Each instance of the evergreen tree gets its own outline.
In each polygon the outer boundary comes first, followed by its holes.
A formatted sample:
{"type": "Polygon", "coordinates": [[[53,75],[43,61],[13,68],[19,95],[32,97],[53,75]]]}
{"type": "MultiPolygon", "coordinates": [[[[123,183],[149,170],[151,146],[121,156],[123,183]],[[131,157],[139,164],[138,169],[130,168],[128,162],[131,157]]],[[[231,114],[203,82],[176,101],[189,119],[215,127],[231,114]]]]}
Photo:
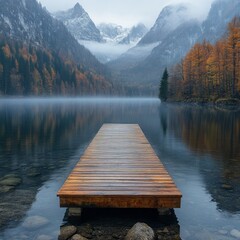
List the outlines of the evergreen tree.
{"type": "Polygon", "coordinates": [[[168,75],[169,77],[168,72],[166,67],[165,69],[160,83],[159,92],[159,97],[161,100],[161,101],[165,102],[167,100],[168,96],[168,75]]]}

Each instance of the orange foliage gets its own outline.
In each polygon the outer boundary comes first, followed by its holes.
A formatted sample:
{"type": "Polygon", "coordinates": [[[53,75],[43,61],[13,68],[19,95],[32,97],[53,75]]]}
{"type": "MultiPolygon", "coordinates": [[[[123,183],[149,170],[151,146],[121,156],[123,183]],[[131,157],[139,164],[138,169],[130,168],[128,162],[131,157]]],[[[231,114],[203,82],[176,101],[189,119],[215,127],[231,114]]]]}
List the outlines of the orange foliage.
{"type": "Polygon", "coordinates": [[[7,58],[10,58],[11,56],[11,51],[8,44],[6,44],[6,45],[2,47],[4,53],[7,58]]]}
{"type": "Polygon", "coordinates": [[[214,46],[207,42],[199,43],[195,44],[183,60],[181,72],[184,74],[178,76],[179,72],[173,71],[170,77],[170,92],[173,98],[186,99],[200,99],[209,101],[221,97],[240,97],[240,17],[235,17],[229,25],[228,30],[228,36],[218,41],[214,46]],[[176,91],[171,90],[171,81],[175,82],[181,90],[181,94],[176,97],[176,91]]]}
{"type": "Polygon", "coordinates": [[[29,60],[29,53],[27,48],[25,47],[24,47],[20,49],[20,53],[22,57],[26,60],[29,60]]]}

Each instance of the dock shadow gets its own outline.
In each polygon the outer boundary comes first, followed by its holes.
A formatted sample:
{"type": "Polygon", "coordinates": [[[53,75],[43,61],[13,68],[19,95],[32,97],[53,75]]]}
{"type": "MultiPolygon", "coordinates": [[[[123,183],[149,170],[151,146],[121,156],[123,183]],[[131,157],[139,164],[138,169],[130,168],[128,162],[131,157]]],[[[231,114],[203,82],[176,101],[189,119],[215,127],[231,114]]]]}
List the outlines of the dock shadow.
{"type": "Polygon", "coordinates": [[[64,226],[68,225],[72,225],[77,227],[77,233],[84,237],[88,239],[96,240],[117,239],[122,240],[126,236],[128,231],[138,222],[145,223],[151,227],[155,231],[156,239],[171,240],[180,240],[180,227],[176,216],[173,209],[171,209],[160,215],[159,214],[157,209],[121,209],[103,208],[99,209],[93,208],[83,209],[81,215],[77,217],[68,217],[68,208],[66,211],[65,217],[64,219],[66,224],[64,226]]]}

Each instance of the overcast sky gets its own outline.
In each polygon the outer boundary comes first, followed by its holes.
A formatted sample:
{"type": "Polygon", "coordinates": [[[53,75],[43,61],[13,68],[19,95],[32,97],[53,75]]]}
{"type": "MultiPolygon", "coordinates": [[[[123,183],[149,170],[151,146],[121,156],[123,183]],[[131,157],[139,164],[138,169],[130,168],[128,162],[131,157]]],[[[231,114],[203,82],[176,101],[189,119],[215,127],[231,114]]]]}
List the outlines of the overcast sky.
{"type": "MultiPolygon", "coordinates": [[[[129,27],[141,22],[145,24],[149,27],[153,25],[161,10],[165,5],[180,3],[184,0],[78,0],[37,0],[51,12],[68,9],[73,7],[78,1],[90,16],[93,21],[97,24],[102,22],[109,23],[114,23],[129,27]]],[[[183,2],[187,2],[194,5],[193,10],[197,18],[204,18],[209,10],[212,0],[186,0],[183,2]]]]}

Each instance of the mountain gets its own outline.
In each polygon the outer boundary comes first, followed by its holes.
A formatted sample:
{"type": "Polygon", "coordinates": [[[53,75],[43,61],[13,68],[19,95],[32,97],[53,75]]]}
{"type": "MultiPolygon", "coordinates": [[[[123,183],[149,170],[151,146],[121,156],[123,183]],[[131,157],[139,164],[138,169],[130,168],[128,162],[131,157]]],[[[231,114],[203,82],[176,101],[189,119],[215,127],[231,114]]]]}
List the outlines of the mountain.
{"type": "MultiPolygon", "coordinates": [[[[137,45],[130,49],[125,53],[115,60],[107,63],[108,67],[113,70],[116,81],[132,86],[141,85],[141,86],[148,85],[152,85],[151,75],[156,79],[156,71],[152,69],[156,66],[157,73],[158,72],[161,61],[153,62],[155,61],[148,62],[144,65],[148,58],[154,50],[158,45],[166,46],[168,43],[171,44],[173,40],[177,42],[177,39],[172,39],[172,35],[168,39],[168,36],[181,26],[185,22],[189,21],[190,16],[189,11],[189,6],[185,4],[179,4],[175,5],[166,6],[160,13],[152,28],[144,35],[137,45]],[[144,70],[148,71],[148,68],[145,66],[149,66],[149,71],[146,75],[144,70]],[[153,64],[155,66],[150,66],[153,64]]],[[[186,30],[180,30],[178,31],[182,32],[182,31],[186,32],[186,30]]],[[[156,59],[156,55],[155,53],[153,59],[156,59]]],[[[171,51],[173,49],[167,48],[171,51]]],[[[182,36],[184,37],[184,33],[182,36]]]]}
{"type": "Polygon", "coordinates": [[[125,28],[120,25],[115,24],[111,23],[102,23],[98,25],[98,29],[99,29],[102,36],[102,37],[106,43],[112,43],[117,44],[123,40],[123,39],[127,37],[130,31],[130,29],[129,28],[125,28]]]}
{"type": "Polygon", "coordinates": [[[130,50],[132,53],[134,49],[138,49],[136,54],[132,56],[127,56],[127,53],[115,61],[109,63],[108,65],[115,73],[116,79],[124,84],[134,88],[134,87],[138,87],[141,92],[148,90],[152,93],[156,93],[158,89],[159,81],[160,77],[162,74],[163,69],[177,63],[190,49],[194,44],[201,34],[201,24],[196,20],[189,20],[176,28],[173,32],[169,33],[167,37],[159,44],[155,45],[148,56],[146,56],[147,51],[144,52],[143,56],[139,56],[139,49],[149,48],[151,46],[150,44],[136,47],[130,50]],[[135,57],[138,56],[138,59],[135,57]]]}
{"type": "Polygon", "coordinates": [[[147,32],[148,30],[144,24],[140,23],[137,25],[132,27],[129,32],[128,35],[119,42],[121,44],[130,44],[134,43],[134,44],[138,43],[147,32]]]}
{"type": "Polygon", "coordinates": [[[66,11],[62,11],[54,13],[53,16],[57,19],[63,22],[64,24],[74,37],[79,41],[84,40],[91,41],[102,42],[102,37],[99,30],[91,19],[88,14],[78,2],[74,7],[66,11]]]}
{"type": "Polygon", "coordinates": [[[137,45],[127,50],[126,52],[122,53],[119,57],[114,60],[110,61],[106,63],[109,68],[116,74],[120,74],[121,76],[121,71],[124,71],[134,67],[138,65],[137,64],[144,60],[146,57],[150,55],[152,50],[159,44],[157,43],[153,43],[151,44],[141,45],[137,45]]]}
{"type": "Polygon", "coordinates": [[[112,61],[117,58],[123,53],[127,51],[130,48],[136,45],[141,38],[146,32],[146,28],[143,24],[139,24],[130,28],[126,28],[116,24],[108,23],[102,23],[97,26],[99,29],[103,40],[102,42],[86,41],[80,41],[81,45],[82,44],[94,54],[100,62],[105,63],[112,61]]]}
{"type": "Polygon", "coordinates": [[[98,29],[100,30],[102,37],[106,43],[123,44],[137,44],[138,42],[144,35],[147,31],[147,29],[145,25],[141,23],[131,28],[125,28],[120,25],[109,23],[102,23],[98,25],[98,29]]]}
{"type": "Polygon", "coordinates": [[[171,5],[167,6],[162,10],[157,19],[154,25],[141,40],[138,45],[149,44],[162,41],[169,33],[173,31],[180,25],[189,19],[190,14],[189,13],[189,9],[187,5],[183,4],[180,4],[176,5],[171,5]]]}
{"type": "MultiPolygon", "coordinates": [[[[106,80],[107,71],[105,67],[97,61],[97,59],[84,47],[80,45],[61,22],[53,18],[46,9],[43,9],[41,5],[35,0],[19,0],[16,5],[16,0],[0,0],[0,35],[3,39],[1,46],[7,62],[0,62],[0,66],[3,70],[2,75],[4,81],[8,81],[7,77],[13,70],[20,82],[23,77],[16,61],[20,61],[28,74],[34,75],[34,70],[37,70],[35,76],[35,80],[40,79],[45,82],[48,79],[51,86],[55,84],[58,78],[61,82],[63,87],[65,83],[61,81],[69,81],[68,85],[70,85],[73,91],[68,94],[74,92],[74,84],[79,83],[85,89],[94,89],[94,92],[99,92],[101,87],[99,83],[102,82],[105,87],[113,85],[106,80]],[[20,54],[22,57],[20,60],[18,55],[19,49],[18,45],[22,46],[20,54]],[[62,71],[60,66],[63,66],[63,70],[68,73],[61,75],[62,71]],[[44,75],[39,77],[40,72],[44,72],[44,75]],[[63,79],[65,75],[69,79],[63,79]],[[97,90],[92,87],[97,86],[97,90]],[[57,72],[51,70],[58,70],[57,72]],[[85,88],[86,85],[90,86],[85,88]],[[33,53],[39,53],[38,55],[33,53]],[[39,64],[43,62],[45,64],[39,64]]],[[[12,84],[18,84],[15,77],[12,84]]],[[[31,94],[31,88],[27,93],[31,94]]]]}
{"type": "Polygon", "coordinates": [[[129,50],[114,61],[108,63],[108,65],[113,71],[114,78],[117,82],[121,82],[126,85],[134,88],[138,88],[140,92],[146,91],[147,88],[151,94],[156,94],[158,91],[158,85],[164,69],[166,67],[170,68],[184,57],[193,45],[198,42],[202,42],[205,39],[210,42],[214,42],[227,32],[227,25],[231,20],[233,16],[239,15],[240,11],[240,0],[216,0],[212,5],[206,20],[201,22],[199,20],[191,19],[191,15],[188,10],[188,6],[184,5],[168,6],[163,9],[160,14],[154,25],[138,44],[137,46],[129,50]],[[143,48],[150,50],[144,52],[145,54],[140,54],[143,48]],[[155,42],[156,45],[151,49],[149,44],[155,42]]]}
{"type": "Polygon", "coordinates": [[[7,0],[9,1],[0,0],[1,7],[0,10],[0,33],[4,34],[22,41],[34,43],[34,44],[48,48],[55,51],[60,55],[64,57],[70,58],[76,62],[84,65],[89,68],[94,67],[101,69],[101,65],[91,53],[84,47],[80,45],[68,31],[64,25],[59,21],[51,17],[51,15],[44,9],[41,6],[36,0],[20,0],[17,5],[15,0],[7,0]]]}
{"type": "Polygon", "coordinates": [[[131,81],[134,85],[138,84],[142,86],[147,87],[152,91],[157,90],[156,86],[158,86],[160,77],[165,67],[170,67],[178,62],[190,49],[196,42],[201,34],[201,24],[196,20],[189,20],[179,26],[164,39],[161,44],[160,44],[153,49],[150,55],[140,62],[134,67],[128,71],[131,81]]]}
{"type": "Polygon", "coordinates": [[[234,16],[240,16],[240,1],[238,0],[218,0],[214,2],[213,2],[212,6],[209,12],[207,19],[203,22],[202,26],[203,32],[202,39],[206,39],[212,43],[214,43],[226,33],[226,27],[228,23],[232,20],[234,16]]]}

